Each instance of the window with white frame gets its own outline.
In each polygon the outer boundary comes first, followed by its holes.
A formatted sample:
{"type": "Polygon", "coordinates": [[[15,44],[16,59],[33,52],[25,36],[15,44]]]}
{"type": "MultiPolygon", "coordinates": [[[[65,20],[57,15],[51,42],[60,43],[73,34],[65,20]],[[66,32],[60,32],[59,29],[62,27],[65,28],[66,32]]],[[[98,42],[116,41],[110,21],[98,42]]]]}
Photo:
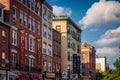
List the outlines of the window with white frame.
{"type": "Polygon", "coordinates": [[[48,72],[52,72],[52,63],[50,61],[48,64],[48,72]]]}
{"type": "Polygon", "coordinates": [[[13,45],[17,45],[17,30],[13,29],[12,30],[12,43],[13,45]]]}
{"type": "Polygon", "coordinates": [[[12,12],[13,21],[16,21],[17,20],[16,13],[16,7],[14,6],[13,5],[12,12]]]}
{"type": "Polygon", "coordinates": [[[50,22],[51,24],[52,20],[52,14],[49,10],[48,15],[48,22],[50,22]]]}
{"type": "Polygon", "coordinates": [[[38,22],[38,26],[37,31],[38,35],[40,35],[40,22],[38,22]]]}
{"type": "Polygon", "coordinates": [[[27,15],[28,14],[24,13],[24,26],[28,25],[27,24],[27,15]]]}
{"type": "Polygon", "coordinates": [[[47,17],[47,8],[45,7],[43,7],[43,17],[46,21],[47,17]]]}
{"type": "Polygon", "coordinates": [[[43,36],[46,37],[47,37],[47,26],[45,25],[43,25],[43,36]]]}
{"type": "Polygon", "coordinates": [[[27,0],[28,3],[27,4],[28,8],[31,8],[31,0],[27,0]]]}
{"type": "Polygon", "coordinates": [[[34,67],[34,63],[35,64],[34,58],[29,58],[29,67],[34,67]]]}
{"type": "Polygon", "coordinates": [[[52,31],[50,27],[48,30],[48,39],[50,39],[51,41],[52,37],[52,31]]]}
{"type": "Polygon", "coordinates": [[[37,6],[37,13],[40,17],[40,3],[38,1],[37,6]]]}
{"type": "Polygon", "coordinates": [[[3,67],[7,66],[5,64],[5,59],[6,57],[5,52],[2,52],[2,67],[3,67]]]}
{"type": "Polygon", "coordinates": [[[5,42],[6,40],[6,31],[4,30],[2,30],[2,41],[5,42]]]}
{"type": "Polygon", "coordinates": [[[32,19],[31,31],[32,30],[34,33],[35,29],[35,19],[32,19]]]}
{"type": "Polygon", "coordinates": [[[34,11],[35,11],[35,3],[36,5],[35,0],[31,0],[31,10],[34,11]]]}
{"type": "Polygon", "coordinates": [[[46,71],[47,65],[47,64],[46,60],[43,61],[44,71],[46,71]]]}
{"type": "Polygon", "coordinates": [[[34,52],[35,50],[35,37],[31,35],[29,35],[29,51],[30,51],[34,52]]]}
{"type": "Polygon", "coordinates": [[[43,42],[43,53],[46,53],[47,43],[45,42],[43,42]]]}
{"type": "Polygon", "coordinates": [[[52,55],[52,47],[49,43],[48,48],[48,53],[51,57],[52,55]]]}
{"type": "Polygon", "coordinates": [[[17,53],[13,53],[12,51],[12,67],[16,67],[17,61],[17,53]]]}
{"type": "Polygon", "coordinates": [[[59,25],[57,25],[56,28],[57,31],[60,32],[61,32],[61,26],[59,25]]]}
{"type": "Polygon", "coordinates": [[[31,30],[31,16],[29,16],[28,25],[28,29],[31,30]]]}
{"type": "Polygon", "coordinates": [[[23,12],[24,11],[20,10],[20,24],[24,23],[23,22],[23,12]]]}

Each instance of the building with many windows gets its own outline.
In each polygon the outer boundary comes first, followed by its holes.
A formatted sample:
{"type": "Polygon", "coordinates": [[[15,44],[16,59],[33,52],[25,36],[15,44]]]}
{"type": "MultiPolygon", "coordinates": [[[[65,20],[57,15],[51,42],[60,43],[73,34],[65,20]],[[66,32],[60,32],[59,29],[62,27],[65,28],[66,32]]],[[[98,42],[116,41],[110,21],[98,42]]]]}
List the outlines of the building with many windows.
{"type": "Polygon", "coordinates": [[[87,43],[82,43],[81,46],[82,60],[82,75],[83,79],[87,80],[91,79],[92,80],[96,80],[96,70],[95,66],[96,62],[96,51],[94,47],[94,46],[91,45],[87,43]]]}
{"type": "MultiPolygon", "coordinates": [[[[4,8],[5,12],[4,21],[10,24],[10,48],[9,55],[10,53],[9,61],[10,65],[10,71],[8,71],[16,74],[22,76],[21,79],[24,77],[25,78],[30,78],[38,77],[42,74],[41,69],[42,71],[42,38],[41,40],[42,34],[42,4],[40,0],[0,0],[0,3],[5,5],[6,7],[4,8]],[[34,77],[33,76],[34,74],[34,77]]],[[[50,45],[50,49],[51,47],[53,45],[50,45]]],[[[0,14],[1,15],[3,13],[0,13],[0,14]]],[[[0,10],[1,11],[1,7],[0,10]]]]}
{"type": "Polygon", "coordinates": [[[80,60],[81,62],[80,57],[81,53],[80,49],[81,37],[81,29],[67,16],[62,16],[58,17],[54,17],[53,20],[53,25],[52,27],[56,30],[61,33],[61,43],[62,41],[61,46],[61,64],[62,62],[61,71],[62,73],[66,73],[69,75],[67,76],[62,76],[62,78],[69,78],[67,79],[74,78],[78,78],[80,74],[80,60]]]}
{"type": "MultiPolygon", "coordinates": [[[[1,80],[5,79],[5,75],[6,77],[5,73],[7,72],[4,72],[8,69],[9,65],[8,67],[9,62],[7,62],[11,59],[9,57],[10,55],[9,56],[10,49],[9,44],[9,40],[10,34],[9,36],[10,29],[10,25],[4,22],[4,10],[5,6],[4,5],[0,3],[0,76],[1,74],[0,79],[1,80]]],[[[12,75],[10,74],[9,74],[10,76],[12,75]]]]}
{"type": "Polygon", "coordinates": [[[53,67],[52,65],[53,69],[52,71],[56,74],[56,80],[62,79],[61,78],[61,33],[57,31],[54,29],[52,29],[52,35],[53,33],[52,37],[53,36],[52,42],[53,41],[52,43],[53,47],[53,67]]]}
{"type": "Polygon", "coordinates": [[[55,74],[56,73],[52,73],[52,66],[53,62],[52,64],[53,59],[52,44],[52,14],[53,16],[52,12],[52,8],[48,3],[44,2],[42,5],[42,53],[43,55],[42,60],[43,70],[42,71],[44,75],[45,73],[45,79],[48,79],[55,78],[55,74]],[[54,75],[53,77],[50,77],[50,75],[54,75]]]}

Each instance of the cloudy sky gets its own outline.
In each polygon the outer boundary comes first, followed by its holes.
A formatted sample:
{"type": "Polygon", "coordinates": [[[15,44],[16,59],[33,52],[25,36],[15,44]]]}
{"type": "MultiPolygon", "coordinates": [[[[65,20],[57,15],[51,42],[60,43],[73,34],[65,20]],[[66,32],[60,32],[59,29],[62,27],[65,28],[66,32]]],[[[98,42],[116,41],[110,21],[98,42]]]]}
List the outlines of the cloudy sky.
{"type": "Polygon", "coordinates": [[[120,55],[119,51],[120,41],[120,0],[46,0],[53,8],[53,13],[58,16],[65,14],[66,14],[83,30],[81,38],[82,38],[82,42],[86,42],[92,44],[94,46],[95,46],[97,52],[95,53],[98,55],[102,57],[105,56],[108,58],[108,63],[109,63],[111,68],[113,68],[113,65],[112,65],[116,58],[120,55]]]}

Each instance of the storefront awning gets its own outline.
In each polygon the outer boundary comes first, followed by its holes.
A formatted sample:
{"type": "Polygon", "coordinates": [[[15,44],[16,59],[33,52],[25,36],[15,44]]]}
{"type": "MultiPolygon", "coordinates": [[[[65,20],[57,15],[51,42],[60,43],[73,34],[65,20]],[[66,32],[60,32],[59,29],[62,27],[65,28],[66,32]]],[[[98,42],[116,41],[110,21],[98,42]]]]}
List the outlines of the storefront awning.
{"type": "MultiPolygon", "coordinates": [[[[12,76],[17,77],[17,75],[12,72],[8,71],[7,71],[9,76],[12,76]]],[[[2,70],[0,70],[0,74],[5,75],[6,75],[6,71],[2,70]]]]}

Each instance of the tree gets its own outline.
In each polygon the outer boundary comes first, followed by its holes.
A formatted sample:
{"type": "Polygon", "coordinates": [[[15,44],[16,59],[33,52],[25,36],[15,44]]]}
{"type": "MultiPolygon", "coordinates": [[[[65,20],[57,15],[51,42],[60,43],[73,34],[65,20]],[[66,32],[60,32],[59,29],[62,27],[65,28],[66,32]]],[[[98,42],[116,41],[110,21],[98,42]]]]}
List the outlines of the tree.
{"type": "Polygon", "coordinates": [[[100,70],[96,70],[96,80],[102,80],[103,78],[103,74],[100,70]]]}

